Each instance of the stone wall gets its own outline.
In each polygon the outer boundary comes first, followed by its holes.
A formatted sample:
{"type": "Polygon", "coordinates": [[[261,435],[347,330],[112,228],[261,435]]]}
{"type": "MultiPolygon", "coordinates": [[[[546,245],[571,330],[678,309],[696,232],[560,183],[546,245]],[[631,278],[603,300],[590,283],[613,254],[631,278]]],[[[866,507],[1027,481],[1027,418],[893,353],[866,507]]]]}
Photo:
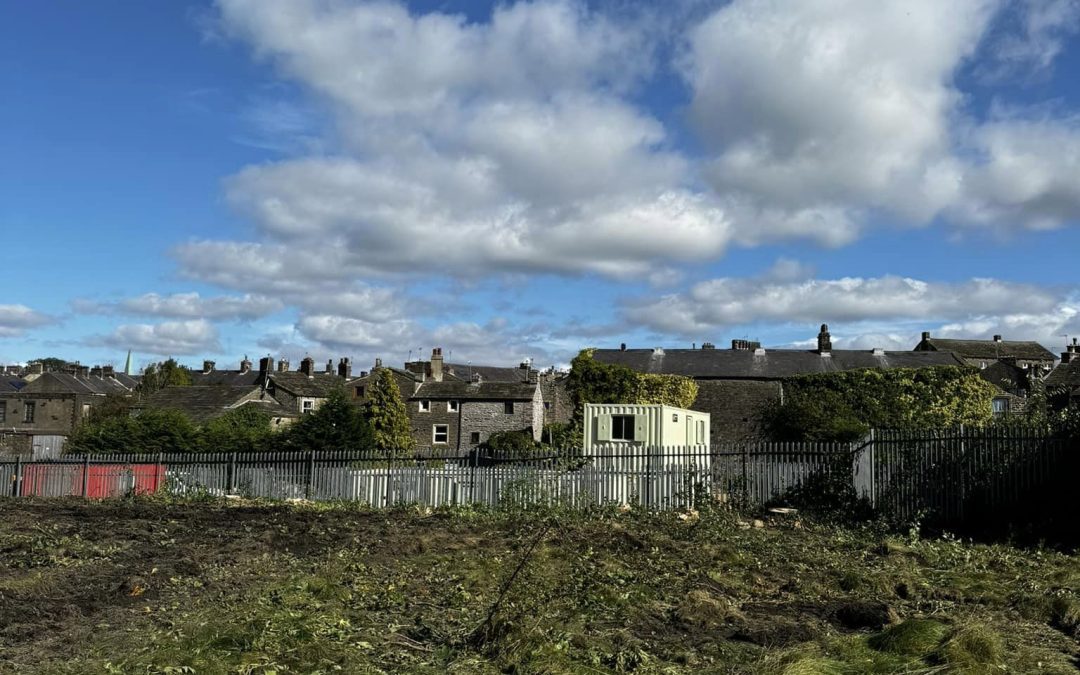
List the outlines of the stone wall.
{"type": "Polygon", "coordinates": [[[564,373],[554,375],[542,375],[540,379],[543,398],[544,413],[543,418],[545,424],[552,423],[561,423],[566,424],[570,422],[573,414],[573,407],[568,388],[568,378],[564,373]]]}
{"type": "Polygon", "coordinates": [[[691,408],[703,412],[709,413],[711,426],[710,443],[715,443],[746,440],[759,436],[757,418],[760,411],[766,406],[781,399],[781,383],[774,381],[729,380],[696,380],[700,391],[691,408]]]}
{"type": "MultiPolygon", "coordinates": [[[[467,434],[459,445],[459,420],[462,413],[458,411],[451,412],[448,408],[448,400],[429,400],[429,412],[420,411],[420,400],[412,400],[405,402],[410,424],[410,428],[417,449],[433,448],[437,451],[467,449],[467,434]],[[448,426],[448,438],[446,444],[434,445],[433,440],[433,425],[444,424],[448,426]]],[[[470,402],[462,402],[458,407],[467,406],[470,402]]]]}
{"type": "Polygon", "coordinates": [[[534,424],[534,420],[541,424],[543,418],[542,399],[538,396],[531,401],[513,401],[514,410],[512,414],[506,414],[503,401],[466,401],[462,403],[462,449],[472,449],[475,445],[471,434],[479,433],[479,442],[483,443],[495,432],[531,430],[534,437],[538,439],[538,424],[534,424]]]}

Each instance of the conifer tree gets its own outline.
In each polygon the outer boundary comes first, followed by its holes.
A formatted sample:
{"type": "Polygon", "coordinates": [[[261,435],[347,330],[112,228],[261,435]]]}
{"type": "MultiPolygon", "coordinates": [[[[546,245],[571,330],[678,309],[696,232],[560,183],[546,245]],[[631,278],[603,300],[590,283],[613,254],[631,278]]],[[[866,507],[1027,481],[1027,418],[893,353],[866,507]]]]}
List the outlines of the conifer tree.
{"type": "Polygon", "coordinates": [[[375,448],[386,453],[400,456],[410,454],[414,448],[414,442],[411,432],[406,408],[392,371],[388,369],[379,369],[369,390],[368,416],[373,432],[375,448]]]}

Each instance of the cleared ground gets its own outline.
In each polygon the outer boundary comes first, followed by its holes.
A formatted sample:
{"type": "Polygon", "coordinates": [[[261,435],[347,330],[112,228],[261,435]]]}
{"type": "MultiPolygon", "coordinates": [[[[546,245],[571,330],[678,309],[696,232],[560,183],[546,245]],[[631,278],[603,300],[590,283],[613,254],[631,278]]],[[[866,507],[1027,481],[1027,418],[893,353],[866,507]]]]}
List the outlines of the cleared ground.
{"type": "Polygon", "coordinates": [[[584,515],[380,512],[341,507],[139,501],[118,502],[0,500],[0,671],[25,673],[241,673],[390,672],[649,673],[1076,672],[1080,663],[1080,558],[1056,552],[890,536],[871,531],[777,522],[758,529],[725,514],[689,516],[609,512],[584,515]]]}

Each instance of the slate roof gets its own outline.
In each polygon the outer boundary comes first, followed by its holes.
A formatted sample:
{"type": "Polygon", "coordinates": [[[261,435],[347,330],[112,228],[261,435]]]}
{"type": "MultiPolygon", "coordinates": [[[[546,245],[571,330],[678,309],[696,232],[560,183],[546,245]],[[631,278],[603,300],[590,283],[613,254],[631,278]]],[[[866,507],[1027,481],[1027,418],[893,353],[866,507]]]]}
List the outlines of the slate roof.
{"type": "Polygon", "coordinates": [[[343,385],[345,380],[335,374],[317,373],[309,376],[297,371],[271,373],[268,378],[273,385],[298,396],[304,396],[326,398],[334,389],[343,385]]]}
{"type": "Polygon", "coordinates": [[[528,369],[517,367],[503,367],[447,363],[444,367],[444,374],[452,374],[454,378],[469,382],[472,374],[479,374],[484,381],[496,382],[523,383],[528,381],[528,369]]]}
{"type": "MultiPolygon", "coordinates": [[[[134,407],[138,409],[161,408],[181,411],[196,423],[203,423],[219,416],[238,406],[242,399],[260,390],[255,386],[234,386],[220,385],[218,386],[170,386],[153,393],[134,407]]],[[[278,402],[267,394],[263,393],[260,404],[269,406],[266,411],[271,414],[279,414],[272,411],[280,411],[280,416],[296,416],[296,414],[282,408],[278,402]]]]}
{"type": "Polygon", "coordinates": [[[531,401],[539,384],[533,383],[493,382],[483,382],[477,383],[445,380],[441,382],[428,381],[420,385],[417,391],[407,398],[414,400],[419,399],[444,400],[476,400],[531,401]]]}
{"type": "Polygon", "coordinates": [[[1067,363],[1060,363],[1043,381],[1047,389],[1069,389],[1080,388],[1080,359],[1075,359],[1067,363]]]}
{"type": "Polygon", "coordinates": [[[234,370],[214,370],[207,373],[200,371],[190,371],[192,386],[254,386],[260,382],[260,372],[256,369],[246,371],[234,370]]]}
{"type": "Polygon", "coordinates": [[[1010,363],[996,361],[980,371],[980,376],[987,381],[1006,391],[1013,393],[1030,389],[1030,383],[1026,370],[1010,363]]]}
{"type": "Polygon", "coordinates": [[[16,392],[26,386],[27,382],[17,377],[11,376],[0,377],[0,393],[11,393],[16,392]]]}
{"type": "Polygon", "coordinates": [[[88,377],[80,377],[72,374],[55,372],[45,372],[21,388],[22,393],[94,394],[129,394],[131,390],[115,378],[94,376],[88,377]]]}
{"type": "Polygon", "coordinates": [[[1052,361],[1056,359],[1055,355],[1038,342],[1030,341],[1005,341],[949,339],[931,337],[921,341],[916,349],[931,349],[939,351],[952,351],[964,357],[973,359],[982,358],[992,359],[1009,358],[1052,361]]]}
{"type": "Polygon", "coordinates": [[[676,349],[654,351],[650,349],[596,349],[593,356],[598,362],[623,365],[643,373],[674,374],[703,379],[732,379],[775,380],[799,375],[869,368],[917,368],[935,366],[967,366],[964,361],[950,352],[917,352],[899,351],[883,352],[878,355],[868,350],[834,350],[826,357],[813,350],[766,350],[762,356],[748,350],[676,349]]]}

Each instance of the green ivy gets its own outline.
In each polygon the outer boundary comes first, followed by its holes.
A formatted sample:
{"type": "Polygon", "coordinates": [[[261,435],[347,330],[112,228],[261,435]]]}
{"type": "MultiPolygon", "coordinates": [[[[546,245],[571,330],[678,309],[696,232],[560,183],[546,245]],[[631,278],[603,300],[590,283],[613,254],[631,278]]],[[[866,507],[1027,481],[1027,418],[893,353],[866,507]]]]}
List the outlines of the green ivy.
{"type": "Polygon", "coordinates": [[[684,376],[640,373],[622,365],[599,363],[593,357],[594,349],[584,349],[572,360],[568,388],[574,408],[572,422],[575,438],[580,438],[583,421],[584,403],[659,404],[689,409],[698,396],[698,384],[692,379],[684,376]]]}
{"type": "Polygon", "coordinates": [[[997,390],[993,385],[982,379],[974,369],[955,365],[916,369],[866,369],[798,376],[783,381],[783,402],[766,408],[761,416],[762,427],[767,435],[777,440],[849,441],[862,437],[872,428],[908,429],[949,427],[959,425],[985,426],[993,420],[992,400],[997,390]]]}

